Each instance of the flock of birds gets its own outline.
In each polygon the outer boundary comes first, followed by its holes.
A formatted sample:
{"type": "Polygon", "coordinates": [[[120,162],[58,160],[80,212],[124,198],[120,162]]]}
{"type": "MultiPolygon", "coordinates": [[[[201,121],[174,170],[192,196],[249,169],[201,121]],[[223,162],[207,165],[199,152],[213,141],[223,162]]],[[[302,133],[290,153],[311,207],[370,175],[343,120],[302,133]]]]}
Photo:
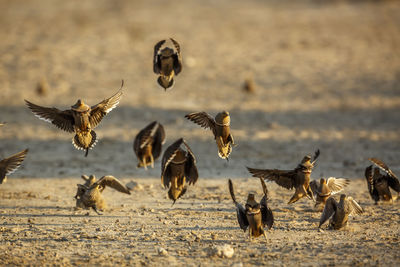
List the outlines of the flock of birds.
{"type": "MultiPolygon", "coordinates": [[[[304,197],[314,200],[316,210],[322,211],[319,228],[330,219],[329,228],[338,229],[347,226],[348,216],[363,213],[363,209],[352,197],[342,194],[338,203],[333,195],[342,191],[349,183],[349,179],[329,177],[331,178],[310,181],[310,175],[320,154],[318,149],[313,156],[305,156],[294,170],[265,169],[247,168],[251,175],[260,179],[264,195],[258,203],[253,193],[249,193],[245,206],[237,202],[235,195],[232,180],[228,181],[230,194],[236,208],[238,223],[243,232],[249,229],[249,238],[266,235],[264,229],[267,225],[269,230],[274,224],[273,212],[268,206],[268,190],[264,180],[273,181],[283,188],[296,190],[287,204],[292,204],[304,197]]],[[[75,134],[72,140],[73,145],[78,149],[84,150],[87,157],[90,149],[94,147],[97,141],[97,134],[93,129],[99,125],[104,116],[118,105],[122,95],[123,81],[120,89],[112,96],[93,106],[89,106],[79,99],[70,109],[64,110],[39,106],[29,101],[25,100],[28,107],[37,117],[53,124],[62,130],[75,134]]],[[[198,173],[195,155],[186,141],[181,137],[164,150],[161,165],[161,184],[168,189],[168,196],[174,203],[187,192],[187,185],[195,184],[198,179],[198,173]]],[[[98,214],[105,209],[106,203],[101,193],[107,186],[113,188],[122,193],[130,194],[130,189],[113,176],[105,176],[96,181],[95,175],[87,176],[82,174],[83,184],[79,184],[75,197],[77,208],[93,209],[98,214]]],[[[182,59],[180,45],[173,39],[159,41],[154,47],[153,70],[158,76],[157,83],[166,90],[175,84],[174,77],[182,71],[182,59]]],[[[223,110],[214,117],[205,112],[196,112],[185,115],[187,119],[211,131],[215,140],[220,158],[228,160],[235,143],[230,130],[230,113],[223,110]]],[[[165,139],[164,126],[155,120],[141,130],[134,139],[133,148],[138,160],[137,167],[154,167],[154,162],[160,157],[165,139]]],[[[371,165],[366,168],[365,173],[369,192],[376,205],[380,200],[394,202],[390,188],[400,193],[400,184],[398,179],[385,163],[375,158],[368,159],[377,166],[375,168],[371,165]],[[386,173],[381,174],[380,169],[386,173]]],[[[0,161],[0,183],[5,182],[6,178],[20,166],[28,153],[27,149],[0,161]]]]}

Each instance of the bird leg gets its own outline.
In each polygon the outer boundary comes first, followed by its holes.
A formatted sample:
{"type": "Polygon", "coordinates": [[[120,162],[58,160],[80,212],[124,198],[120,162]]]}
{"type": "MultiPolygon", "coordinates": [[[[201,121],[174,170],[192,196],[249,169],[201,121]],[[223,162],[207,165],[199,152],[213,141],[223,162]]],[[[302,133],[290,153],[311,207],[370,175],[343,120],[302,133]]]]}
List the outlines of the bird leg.
{"type": "Polygon", "coordinates": [[[154,158],[152,154],[150,154],[151,167],[154,168],[154,158]]]}
{"type": "Polygon", "coordinates": [[[93,210],[99,215],[104,215],[98,211],[96,206],[92,206],[93,210]]]}
{"type": "Polygon", "coordinates": [[[251,243],[252,239],[252,229],[253,228],[249,227],[249,240],[251,243]]]}
{"type": "Polygon", "coordinates": [[[147,166],[146,157],[144,157],[143,160],[143,165],[145,170],[147,170],[147,166]]]}

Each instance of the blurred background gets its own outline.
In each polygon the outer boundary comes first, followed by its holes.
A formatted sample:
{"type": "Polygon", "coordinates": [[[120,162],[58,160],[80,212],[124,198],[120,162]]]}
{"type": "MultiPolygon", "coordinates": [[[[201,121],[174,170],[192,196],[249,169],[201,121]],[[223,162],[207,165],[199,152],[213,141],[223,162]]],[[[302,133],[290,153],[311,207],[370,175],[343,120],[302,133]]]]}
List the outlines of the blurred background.
{"type": "Polygon", "coordinates": [[[0,0],[0,122],[8,122],[0,130],[0,157],[4,158],[28,147],[30,151],[23,165],[13,176],[18,177],[78,177],[82,174],[111,175],[118,177],[160,177],[160,158],[153,170],[136,169],[137,161],[132,148],[133,140],[138,131],[156,119],[166,128],[167,146],[181,136],[186,139],[197,157],[200,176],[216,178],[249,177],[245,167],[292,169],[305,156],[320,148],[321,156],[312,178],[327,176],[362,177],[369,157],[378,157],[388,164],[396,174],[400,171],[400,1],[273,1],[251,0],[123,1],[0,0]],[[71,145],[72,135],[34,117],[24,103],[24,98],[40,105],[67,109],[80,98],[92,106],[117,92],[123,78],[125,82],[122,100],[117,108],[107,115],[96,129],[100,141],[87,157],[71,145]],[[153,49],[158,40],[172,37],[180,43],[184,65],[182,73],[177,76],[175,87],[166,92],[156,84],[157,75],[152,72],[153,49]],[[222,110],[230,110],[232,131],[238,146],[233,149],[229,163],[218,157],[215,142],[210,132],[184,119],[188,112],[205,111],[214,116],[222,110]],[[250,85],[251,90],[246,90],[245,81],[250,85]]]}

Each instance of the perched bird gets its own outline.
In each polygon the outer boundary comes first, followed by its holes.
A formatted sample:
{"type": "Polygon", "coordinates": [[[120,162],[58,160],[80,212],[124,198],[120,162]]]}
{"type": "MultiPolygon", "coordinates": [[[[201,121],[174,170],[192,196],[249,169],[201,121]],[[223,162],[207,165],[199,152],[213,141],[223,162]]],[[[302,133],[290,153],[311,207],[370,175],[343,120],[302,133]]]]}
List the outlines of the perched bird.
{"type": "Polygon", "coordinates": [[[92,208],[98,215],[102,215],[99,211],[103,211],[106,207],[106,203],[104,198],[102,195],[103,190],[108,186],[113,188],[122,193],[130,194],[129,189],[113,176],[104,176],[97,181],[94,175],[88,177],[82,174],[82,178],[85,180],[85,184],[77,184],[78,188],[75,196],[76,202],[76,207],[81,208],[85,208],[87,209],[92,208]]]}
{"type": "Polygon", "coordinates": [[[350,181],[349,179],[341,178],[330,177],[327,179],[321,178],[320,181],[316,180],[311,181],[310,183],[310,187],[312,191],[314,196],[316,195],[316,200],[315,207],[321,210],[323,209],[326,202],[329,197],[340,192],[348,185],[350,181]]]}
{"type": "Polygon", "coordinates": [[[0,184],[1,184],[7,180],[7,176],[13,173],[13,172],[17,170],[24,160],[28,152],[28,149],[26,149],[13,155],[0,161],[0,184]]]}
{"type": "Polygon", "coordinates": [[[250,242],[252,237],[257,237],[263,234],[265,238],[267,238],[263,227],[267,226],[269,230],[273,225],[274,221],[272,210],[268,207],[267,203],[268,197],[268,191],[264,181],[261,177],[260,179],[263,189],[264,195],[260,202],[257,202],[253,193],[249,193],[246,203],[245,208],[240,204],[236,200],[232,182],[229,178],[229,189],[231,197],[236,207],[237,217],[240,228],[245,232],[249,226],[249,236],[250,242]]]}
{"type": "Polygon", "coordinates": [[[183,138],[180,138],[167,148],[164,154],[162,159],[161,174],[161,182],[164,187],[169,189],[168,193],[168,197],[175,203],[177,199],[183,196],[187,189],[186,182],[190,185],[195,184],[198,178],[198,173],[196,165],[196,160],[194,155],[188,144],[187,144],[183,138]],[[186,151],[181,148],[182,143],[186,147],[186,151]]]}
{"type": "Polygon", "coordinates": [[[320,156],[320,152],[321,151],[317,150],[314,155],[313,161],[310,156],[305,156],[299,165],[293,170],[262,169],[256,169],[247,167],[248,171],[255,177],[266,179],[271,181],[275,181],[278,185],[286,188],[291,189],[295,188],[296,191],[287,204],[293,203],[305,196],[309,197],[310,199],[314,199],[312,191],[310,187],[310,176],[313,169],[315,165],[316,159],[320,156]]]}
{"type": "Polygon", "coordinates": [[[27,105],[36,116],[41,119],[51,123],[63,130],[71,133],[75,132],[75,135],[72,140],[73,145],[78,149],[86,150],[85,156],[87,156],[89,149],[93,148],[97,140],[97,135],[93,130],[101,121],[105,115],[118,105],[122,94],[123,80],[121,86],[118,92],[111,97],[91,107],[87,105],[81,100],[79,99],[75,105],[71,106],[71,109],[65,110],[63,111],[53,107],[53,108],[44,107],[36,105],[26,100],[25,101],[27,105]]]}
{"type": "Polygon", "coordinates": [[[174,85],[174,76],[179,74],[182,69],[182,58],[180,49],[180,45],[174,39],[170,38],[169,40],[162,40],[157,43],[154,48],[153,70],[155,74],[159,74],[158,84],[166,90],[174,85]]]}
{"type": "Polygon", "coordinates": [[[400,185],[399,181],[397,177],[388,167],[385,163],[378,159],[374,158],[369,158],[370,161],[374,163],[377,167],[373,169],[372,165],[368,166],[365,171],[365,179],[366,177],[369,192],[372,198],[375,202],[376,205],[379,200],[385,201],[389,201],[393,202],[393,198],[391,193],[390,188],[400,193],[400,185]],[[379,169],[381,169],[387,174],[381,174],[379,169]]]}
{"type": "Polygon", "coordinates": [[[134,151],[139,161],[137,167],[144,167],[146,170],[148,165],[151,165],[152,168],[154,168],[154,161],[160,156],[161,152],[162,146],[165,142],[165,133],[164,128],[161,124],[155,121],[148,125],[143,129],[139,132],[135,138],[133,146],[134,151]]]}
{"type": "Polygon", "coordinates": [[[359,215],[363,213],[363,209],[359,205],[352,197],[348,197],[344,194],[341,194],[339,203],[333,198],[335,197],[330,197],[327,201],[320,219],[319,228],[331,217],[329,224],[330,228],[337,230],[342,228],[347,225],[348,217],[352,215],[358,214],[359,215]]]}
{"type": "Polygon", "coordinates": [[[215,119],[205,112],[198,112],[192,113],[185,115],[185,119],[186,118],[190,120],[204,128],[209,128],[213,133],[218,149],[218,153],[219,157],[223,158],[228,160],[230,154],[232,150],[232,146],[235,145],[233,137],[230,131],[230,116],[228,111],[222,111],[216,115],[215,119]]]}

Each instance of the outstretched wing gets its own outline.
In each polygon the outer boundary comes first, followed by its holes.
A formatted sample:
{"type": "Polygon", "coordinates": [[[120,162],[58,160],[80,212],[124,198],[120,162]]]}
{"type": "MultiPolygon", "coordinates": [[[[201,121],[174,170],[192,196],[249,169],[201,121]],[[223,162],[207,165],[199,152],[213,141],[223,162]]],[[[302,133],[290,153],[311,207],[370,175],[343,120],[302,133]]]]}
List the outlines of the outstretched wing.
{"type": "Polygon", "coordinates": [[[124,84],[124,81],[122,80],[121,86],[117,93],[110,97],[110,98],[106,99],[95,105],[91,107],[90,116],[89,120],[92,128],[94,128],[101,122],[102,118],[118,105],[122,95],[122,88],[124,84]]]}
{"type": "Polygon", "coordinates": [[[4,179],[7,175],[11,174],[18,169],[18,168],[22,163],[26,156],[28,152],[28,148],[24,150],[11,156],[0,161],[0,184],[2,183],[4,179]]]}
{"type": "Polygon", "coordinates": [[[68,132],[74,132],[74,119],[71,110],[68,110],[62,111],[56,108],[50,108],[39,106],[30,102],[26,100],[25,101],[28,107],[34,114],[38,118],[51,123],[58,127],[58,128],[68,132]]]}
{"type": "Polygon", "coordinates": [[[400,193],[400,184],[398,179],[392,176],[387,175],[389,176],[387,176],[388,180],[388,185],[394,190],[400,193]]]}
{"type": "Polygon", "coordinates": [[[198,172],[196,164],[196,159],[194,155],[194,154],[185,140],[183,140],[183,144],[184,144],[186,148],[188,153],[186,162],[185,163],[185,175],[189,185],[194,184],[195,184],[198,178],[198,172]]]}
{"type": "Polygon", "coordinates": [[[321,150],[317,149],[314,154],[314,156],[311,162],[313,165],[314,165],[317,159],[320,155],[320,151],[321,150]]]}
{"type": "Polygon", "coordinates": [[[327,180],[327,185],[331,192],[331,194],[335,194],[341,192],[350,182],[350,180],[349,179],[341,178],[329,177],[327,180]]]}
{"type": "Polygon", "coordinates": [[[293,189],[296,185],[297,187],[295,177],[296,173],[293,171],[289,171],[273,169],[259,169],[251,168],[247,167],[248,171],[255,177],[263,178],[268,180],[276,182],[279,185],[288,189],[293,189]]]}
{"type": "Polygon", "coordinates": [[[128,188],[124,185],[116,178],[113,176],[104,176],[101,178],[95,183],[91,186],[95,186],[99,185],[104,188],[107,186],[112,188],[120,192],[128,194],[131,194],[128,188]]]}
{"type": "Polygon", "coordinates": [[[319,228],[336,212],[337,208],[337,204],[336,200],[332,197],[330,197],[326,202],[324,209],[320,218],[319,228]]]}
{"type": "Polygon", "coordinates": [[[184,141],[182,137],[168,147],[165,151],[163,155],[161,167],[161,183],[165,186],[163,187],[168,187],[169,185],[170,179],[170,175],[168,171],[169,170],[168,166],[175,156],[178,150],[184,141]]]}
{"type": "Polygon", "coordinates": [[[363,213],[364,211],[362,207],[351,197],[349,197],[351,196],[347,197],[347,201],[348,203],[351,207],[351,211],[349,215],[355,215],[355,214],[359,215],[363,213]]]}
{"type": "Polygon", "coordinates": [[[148,125],[137,134],[134,141],[134,150],[137,156],[138,156],[140,149],[142,149],[152,141],[156,133],[159,126],[159,124],[156,120],[148,125]]]}
{"type": "Polygon", "coordinates": [[[202,127],[207,129],[207,128],[211,129],[214,135],[215,138],[216,134],[216,124],[214,118],[213,118],[208,114],[205,112],[196,112],[192,113],[185,115],[185,119],[186,118],[201,126],[202,127]]]}
{"type": "Polygon", "coordinates": [[[154,73],[159,74],[161,70],[160,61],[159,63],[158,57],[161,46],[167,41],[165,40],[160,40],[154,47],[154,52],[153,65],[153,69],[154,73]]]}
{"type": "Polygon", "coordinates": [[[249,225],[249,223],[247,219],[246,212],[243,206],[237,202],[235,196],[233,186],[231,179],[228,180],[229,185],[229,189],[231,197],[236,207],[237,219],[240,227],[243,231],[247,231],[246,230],[249,225]]]}
{"type": "Polygon", "coordinates": [[[264,195],[260,202],[260,207],[262,218],[262,220],[263,224],[268,226],[268,229],[271,229],[273,225],[274,221],[274,219],[272,211],[268,206],[267,203],[268,198],[269,200],[268,194],[268,190],[263,178],[260,178],[260,181],[263,188],[264,195]]]}
{"type": "Polygon", "coordinates": [[[379,194],[374,185],[372,169],[373,168],[372,164],[365,169],[365,177],[367,181],[368,188],[369,194],[370,192],[371,198],[375,201],[379,201],[379,194]]]}
{"type": "Polygon", "coordinates": [[[182,68],[182,59],[180,46],[178,42],[171,38],[170,39],[174,45],[175,55],[173,55],[174,63],[174,69],[175,75],[177,75],[181,72],[182,68]]]}
{"type": "Polygon", "coordinates": [[[376,158],[370,158],[368,159],[381,169],[389,175],[394,178],[398,179],[397,177],[389,168],[384,162],[376,158]]]}

